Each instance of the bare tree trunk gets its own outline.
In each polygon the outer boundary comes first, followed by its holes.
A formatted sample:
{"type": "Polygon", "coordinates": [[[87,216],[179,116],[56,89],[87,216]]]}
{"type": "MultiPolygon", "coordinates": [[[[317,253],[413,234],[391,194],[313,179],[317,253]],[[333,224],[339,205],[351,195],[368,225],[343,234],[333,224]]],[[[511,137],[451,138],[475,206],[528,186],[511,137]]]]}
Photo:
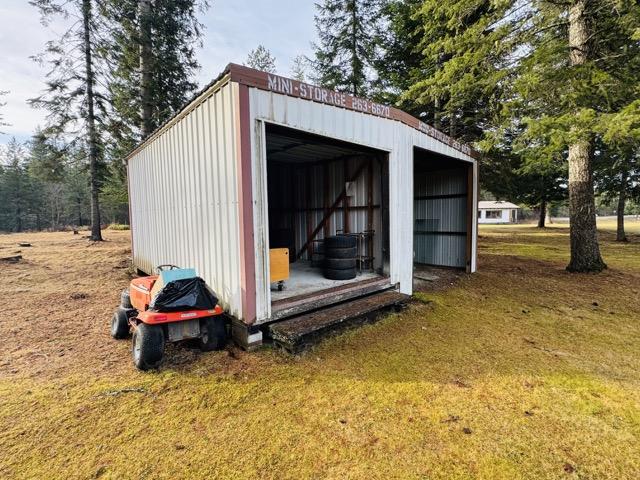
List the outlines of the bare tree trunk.
{"type": "Polygon", "coordinates": [[[94,106],[95,99],[93,90],[94,84],[94,78],[92,58],[90,30],[91,28],[91,0],[83,0],[82,9],[83,17],[84,35],[85,68],[86,80],[87,102],[88,149],[89,153],[90,187],[91,193],[91,232],[90,239],[94,241],[102,241],[99,201],[98,166],[98,137],[97,133],[94,106]]]}
{"type": "Polygon", "coordinates": [[[542,200],[539,207],[539,215],[537,227],[540,228],[545,228],[545,224],[547,212],[547,204],[546,200],[542,200]]]}
{"type": "Polygon", "coordinates": [[[619,193],[617,211],[617,228],[616,241],[623,242],[627,242],[628,240],[626,236],[624,222],[624,213],[626,204],[626,200],[627,178],[628,176],[626,172],[622,172],[621,185],[619,193]]]}
{"type": "MultiPolygon", "coordinates": [[[[16,197],[15,220],[15,225],[14,227],[16,232],[22,232],[22,217],[21,219],[22,213],[21,209],[22,195],[22,188],[21,181],[20,177],[17,177],[17,193],[16,197]]],[[[16,171],[18,172],[20,171],[17,167],[16,171]]]]}
{"type": "Polygon", "coordinates": [[[22,226],[21,209],[18,205],[15,212],[16,216],[15,221],[15,231],[18,232],[22,232],[22,226]]]}
{"type": "Polygon", "coordinates": [[[455,138],[456,136],[456,122],[455,111],[451,111],[450,115],[449,134],[450,137],[455,138]]]}
{"type": "MultiPolygon", "coordinates": [[[[571,258],[566,270],[578,272],[600,271],[606,267],[600,254],[597,236],[592,171],[592,150],[591,139],[581,139],[569,146],[568,162],[569,166],[569,197],[571,258]]],[[[576,0],[569,9],[569,41],[571,66],[577,66],[586,63],[589,54],[588,45],[590,34],[586,14],[587,0],[576,0]]]]}
{"type": "Polygon", "coordinates": [[[146,137],[151,134],[153,129],[152,114],[153,109],[152,88],[152,70],[153,58],[151,28],[151,0],[139,0],[140,29],[140,57],[141,79],[141,99],[142,103],[141,122],[142,136],[146,137]]]}
{"type": "Polygon", "coordinates": [[[352,46],[351,44],[352,52],[352,93],[354,96],[358,96],[357,81],[356,73],[358,69],[357,60],[358,51],[357,53],[357,0],[352,0],[352,30],[351,34],[352,46]]]}

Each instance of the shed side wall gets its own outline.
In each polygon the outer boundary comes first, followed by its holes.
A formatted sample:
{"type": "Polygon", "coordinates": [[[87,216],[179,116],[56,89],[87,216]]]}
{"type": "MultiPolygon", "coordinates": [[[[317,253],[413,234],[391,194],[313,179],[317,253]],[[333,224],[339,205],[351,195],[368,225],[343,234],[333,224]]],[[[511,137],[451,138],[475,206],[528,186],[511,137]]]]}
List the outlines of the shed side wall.
{"type": "Polygon", "coordinates": [[[237,147],[237,104],[235,97],[237,90],[228,82],[176,123],[162,133],[134,155],[128,162],[134,266],[150,274],[157,264],[171,264],[195,268],[197,273],[214,289],[222,305],[233,317],[242,318],[241,252],[237,147]]]}
{"type": "Polygon", "coordinates": [[[467,262],[466,255],[467,235],[473,234],[467,231],[468,216],[467,207],[467,167],[457,169],[426,172],[415,170],[414,189],[414,262],[432,265],[455,267],[465,267],[467,262]]]}

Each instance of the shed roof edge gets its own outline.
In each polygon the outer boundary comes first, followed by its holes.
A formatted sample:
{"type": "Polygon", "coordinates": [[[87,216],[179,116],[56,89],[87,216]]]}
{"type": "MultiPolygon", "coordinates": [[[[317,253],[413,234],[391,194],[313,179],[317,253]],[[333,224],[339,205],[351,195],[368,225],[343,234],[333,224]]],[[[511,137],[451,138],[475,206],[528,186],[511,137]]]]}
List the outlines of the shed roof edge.
{"type": "Polygon", "coordinates": [[[195,94],[178,112],[145,138],[124,158],[126,162],[148,143],[157,137],[203,102],[213,93],[230,81],[267,91],[303,99],[317,103],[330,105],[361,113],[398,121],[430,137],[435,139],[464,154],[477,160],[481,154],[470,146],[451,137],[405,112],[395,107],[381,104],[345,93],[337,92],[296,80],[262,71],[241,65],[230,63],[221,74],[195,94]]]}

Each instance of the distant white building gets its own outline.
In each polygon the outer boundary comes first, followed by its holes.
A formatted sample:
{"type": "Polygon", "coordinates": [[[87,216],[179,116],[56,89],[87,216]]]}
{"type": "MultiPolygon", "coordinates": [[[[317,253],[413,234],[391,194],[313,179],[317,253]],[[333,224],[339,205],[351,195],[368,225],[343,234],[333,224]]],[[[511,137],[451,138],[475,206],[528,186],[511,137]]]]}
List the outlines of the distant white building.
{"type": "Polygon", "coordinates": [[[518,206],[512,203],[503,201],[479,201],[478,206],[478,223],[483,224],[517,223],[518,219],[518,206]]]}

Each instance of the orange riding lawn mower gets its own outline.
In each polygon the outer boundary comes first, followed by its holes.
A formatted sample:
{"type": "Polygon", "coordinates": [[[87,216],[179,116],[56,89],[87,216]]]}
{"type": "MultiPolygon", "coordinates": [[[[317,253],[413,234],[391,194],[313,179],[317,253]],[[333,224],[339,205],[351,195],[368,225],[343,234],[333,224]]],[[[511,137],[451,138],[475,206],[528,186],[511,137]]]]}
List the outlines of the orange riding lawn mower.
{"type": "Polygon", "coordinates": [[[132,350],[133,362],[138,369],[145,370],[157,368],[162,360],[166,342],[177,342],[185,340],[196,340],[201,350],[210,351],[222,349],[227,342],[227,321],[222,308],[217,304],[218,300],[211,288],[191,269],[182,269],[173,265],[159,265],[156,275],[132,279],[129,287],[121,293],[121,303],[113,315],[111,325],[111,336],[116,339],[126,339],[132,332],[132,350]]]}

